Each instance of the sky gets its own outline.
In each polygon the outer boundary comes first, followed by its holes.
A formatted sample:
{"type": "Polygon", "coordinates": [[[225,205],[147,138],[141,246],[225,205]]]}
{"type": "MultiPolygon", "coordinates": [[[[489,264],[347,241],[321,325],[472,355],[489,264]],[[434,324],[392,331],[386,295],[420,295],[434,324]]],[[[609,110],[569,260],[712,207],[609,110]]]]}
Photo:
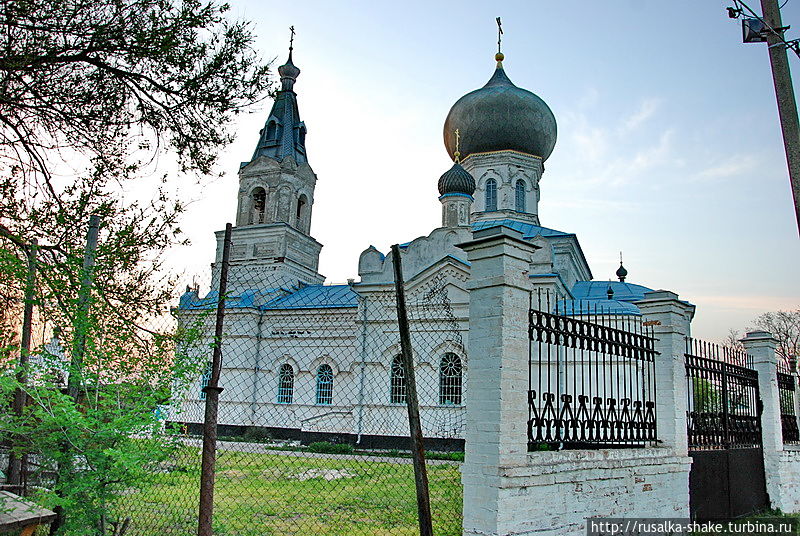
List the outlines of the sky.
{"type": "MultiPolygon", "coordinates": [[[[442,224],[436,181],[452,165],[443,146],[443,122],[452,104],[464,94],[485,84],[494,70],[497,35],[495,17],[502,16],[504,65],[512,82],[539,95],[551,107],[558,124],[558,140],[541,181],[540,219],[543,226],[577,234],[596,280],[613,278],[622,250],[629,282],[675,292],[698,307],[692,326],[694,336],[719,341],[732,329],[743,331],[762,312],[800,308],[800,250],[766,45],[741,43],[741,22],[727,18],[728,2],[687,0],[527,1],[512,2],[328,1],[285,2],[233,0],[231,16],[251,20],[257,37],[255,48],[276,67],[286,60],[290,24],[295,26],[294,63],[302,70],[295,87],[307,134],[308,161],[318,175],[310,234],[323,245],[319,269],[331,284],[357,277],[358,255],[371,244],[386,253],[391,244],[407,242],[442,224]]],[[[250,159],[272,102],[259,103],[235,125],[236,140],[219,159],[225,176],[188,195],[191,202],[181,226],[192,244],[172,251],[168,262],[189,272],[206,272],[214,256],[214,232],[235,219],[239,163],[250,159]]],[[[788,39],[800,37],[800,0],[789,0],[782,11],[788,39]]],[[[797,73],[800,59],[790,53],[790,66],[797,73]]]]}

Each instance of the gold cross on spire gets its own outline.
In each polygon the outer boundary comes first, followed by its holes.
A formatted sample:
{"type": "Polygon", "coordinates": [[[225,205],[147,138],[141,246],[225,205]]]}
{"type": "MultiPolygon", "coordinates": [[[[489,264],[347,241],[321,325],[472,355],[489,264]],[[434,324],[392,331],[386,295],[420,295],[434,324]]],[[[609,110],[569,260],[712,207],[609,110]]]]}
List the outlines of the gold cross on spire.
{"type": "Polygon", "coordinates": [[[460,139],[460,133],[459,129],[456,129],[454,133],[455,135],[455,150],[454,154],[455,160],[456,163],[460,163],[460,153],[459,149],[460,139]]]}

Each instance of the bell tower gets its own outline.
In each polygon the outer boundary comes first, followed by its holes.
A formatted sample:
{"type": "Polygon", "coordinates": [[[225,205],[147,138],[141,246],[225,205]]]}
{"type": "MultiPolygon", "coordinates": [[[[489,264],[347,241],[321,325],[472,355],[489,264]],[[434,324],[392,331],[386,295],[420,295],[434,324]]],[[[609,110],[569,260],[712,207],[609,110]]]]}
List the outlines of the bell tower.
{"type": "MultiPolygon", "coordinates": [[[[312,284],[323,283],[324,277],[317,272],[321,245],[310,234],[312,210],[317,177],[308,162],[305,144],[306,126],[300,119],[296,93],[293,89],[301,70],[292,63],[294,30],[292,26],[288,61],[278,68],[281,85],[250,161],[241,163],[239,174],[238,204],[231,251],[231,270],[236,270],[236,281],[247,281],[246,271],[248,267],[277,272],[273,280],[281,280],[290,287],[301,283],[312,284]]],[[[221,261],[224,232],[218,231],[217,236],[217,260],[221,261]]],[[[263,275],[259,275],[251,283],[255,289],[263,275]]]]}

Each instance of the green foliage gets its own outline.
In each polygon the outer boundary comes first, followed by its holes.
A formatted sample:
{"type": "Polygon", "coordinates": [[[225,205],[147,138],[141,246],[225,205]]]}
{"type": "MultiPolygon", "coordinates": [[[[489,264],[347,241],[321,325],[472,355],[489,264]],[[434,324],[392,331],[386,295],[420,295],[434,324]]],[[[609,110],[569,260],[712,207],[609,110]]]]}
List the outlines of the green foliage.
{"type": "Polygon", "coordinates": [[[694,377],[692,379],[692,392],[693,402],[692,411],[704,413],[713,412],[718,412],[722,411],[722,396],[719,388],[706,379],[694,377]]]}
{"type": "Polygon", "coordinates": [[[318,442],[313,442],[308,445],[308,450],[318,453],[335,454],[352,454],[354,449],[353,449],[352,445],[344,443],[318,442]]]}
{"type": "Polygon", "coordinates": [[[137,375],[111,378],[98,366],[98,360],[108,356],[95,344],[86,356],[87,370],[99,369],[98,373],[84,372],[78,400],[66,393],[36,366],[27,367],[24,375],[30,380],[21,384],[16,367],[0,370],[0,400],[10,400],[17,389],[24,390],[31,401],[19,416],[10,412],[0,417],[0,435],[10,440],[16,453],[35,457],[42,465],[27,478],[29,482],[39,484],[33,497],[43,506],[51,509],[60,508],[65,512],[64,523],[57,534],[75,536],[102,535],[101,526],[110,528],[115,521],[111,508],[117,495],[140,487],[153,480],[161,464],[172,457],[180,446],[176,435],[165,432],[156,408],[169,400],[174,391],[180,391],[199,374],[200,361],[196,357],[199,329],[184,327],[171,336],[162,335],[158,345],[169,366],[139,368],[137,375]]]}
{"type": "Polygon", "coordinates": [[[261,443],[270,441],[272,437],[268,430],[262,427],[251,426],[246,428],[243,434],[241,439],[248,442],[261,443]]]}

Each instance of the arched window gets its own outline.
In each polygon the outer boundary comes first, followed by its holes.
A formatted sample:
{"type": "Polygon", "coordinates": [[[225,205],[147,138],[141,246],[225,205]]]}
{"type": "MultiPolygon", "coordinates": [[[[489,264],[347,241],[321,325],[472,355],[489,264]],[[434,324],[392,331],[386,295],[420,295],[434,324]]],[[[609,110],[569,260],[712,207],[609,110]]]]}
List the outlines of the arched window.
{"type": "Polygon", "coordinates": [[[201,401],[206,399],[206,394],[205,387],[207,387],[210,381],[213,369],[213,365],[211,361],[208,361],[205,366],[200,379],[200,393],[199,397],[201,401]]]}
{"type": "Polygon", "coordinates": [[[316,400],[316,404],[324,405],[328,405],[332,404],[333,376],[332,368],[327,363],[319,366],[317,373],[316,400]]]}
{"type": "Polygon", "coordinates": [[[266,140],[272,140],[276,139],[276,134],[277,126],[275,121],[270,121],[268,124],[267,129],[267,133],[266,140]]]}
{"type": "Polygon", "coordinates": [[[265,223],[266,197],[266,191],[262,188],[259,187],[254,189],[251,194],[251,204],[252,208],[249,221],[250,224],[265,223]]]}
{"type": "Polygon", "coordinates": [[[485,211],[493,211],[497,210],[497,184],[494,179],[490,179],[486,181],[485,196],[485,211]]]}
{"type": "Polygon", "coordinates": [[[301,194],[297,200],[296,219],[296,227],[301,230],[303,230],[303,221],[305,217],[305,213],[307,202],[307,198],[305,194],[301,194]]]}
{"type": "Polygon", "coordinates": [[[440,405],[461,405],[462,401],[462,366],[460,358],[456,354],[448,352],[442,358],[440,362],[439,380],[440,392],[439,401],[440,405]]]}
{"type": "Polygon", "coordinates": [[[291,365],[287,363],[282,365],[279,370],[278,381],[278,386],[277,403],[284,404],[291,404],[293,400],[294,371],[291,365]]]}
{"type": "Polygon", "coordinates": [[[405,374],[402,362],[402,355],[397,355],[392,360],[390,376],[390,402],[394,404],[406,404],[406,387],[405,374]]]}
{"type": "Polygon", "coordinates": [[[526,212],[525,193],[525,183],[522,179],[518,179],[516,183],[515,190],[515,208],[517,212],[526,212]]]}
{"type": "Polygon", "coordinates": [[[306,128],[303,124],[300,128],[299,135],[299,145],[303,147],[305,147],[306,128]]]}

